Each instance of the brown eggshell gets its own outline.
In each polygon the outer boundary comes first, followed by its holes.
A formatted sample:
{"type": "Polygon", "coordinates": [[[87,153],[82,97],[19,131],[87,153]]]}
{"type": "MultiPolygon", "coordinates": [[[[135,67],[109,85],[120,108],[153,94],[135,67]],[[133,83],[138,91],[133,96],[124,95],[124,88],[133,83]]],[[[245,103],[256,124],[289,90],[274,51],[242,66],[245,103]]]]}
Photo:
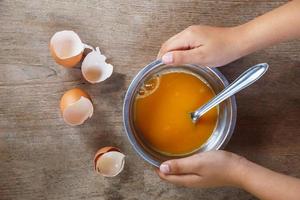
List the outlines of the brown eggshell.
{"type": "Polygon", "coordinates": [[[49,47],[50,45],[50,50],[51,54],[57,64],[61,65],[67,68],[71,68],[75,66],[79,63],[82,58],[83,54],[83,52],[82,52],[79,54],[75,56],[65,59],[60,59],[56,54],[52,45],[50,43],[49,47]]]}
{"type": "Polygon", "coordinates": [[[120,149],[116,148],[117,147],[108,146],[106,147],[104,147],[98,150],[95,155],[94,158],[94,167],[95,171],[96,169],[97,160],[104,154],[108,152],[113,151],[121,152],[120,149]]]}
{"type": "Polygon", "coordinates": [[[66,109],[68,105],[72,104],[79,100],[82,96],[87,98],[91,100],[90,96],[84,91],[78,88],[74,88],[74,89],[69,90],[66,92],[64,94],[61,99],[60,104],[60,108],[62,113],[63,113],[65,109],[66,109]]]}

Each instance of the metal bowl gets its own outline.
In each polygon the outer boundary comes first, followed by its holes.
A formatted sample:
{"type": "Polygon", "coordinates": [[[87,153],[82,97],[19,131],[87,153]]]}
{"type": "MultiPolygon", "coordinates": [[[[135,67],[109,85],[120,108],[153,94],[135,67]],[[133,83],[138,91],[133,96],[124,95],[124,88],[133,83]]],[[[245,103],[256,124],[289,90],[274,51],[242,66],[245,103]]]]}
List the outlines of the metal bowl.
{"type": "Polygon", "coordinates": [[[218,120],[214,131],[208,140],[196,151],[187,155],[181,156],[168,156],[153,150],[144,143],[135,129],[133,119],[133,107],[135,98],[139,89],[143,82],[153,75],[164,71],[173,69],[177,71],[180,70],[189,72],[195,74],[205,81],[213,90],[216,94],[223,90],[229,83],[222,73],[215,68],[200,67],[195,65],[188,64],[174,67],[163,64],[160,60],[156,60],[145,67],[135,76],[130,85],[125,96],[123,108],[123,120],[126,133],[131,144],[135,150],[144,160],[157,167],[163,162],[170,159],[174,159],[188,156],[195,153],[221,149],[225,146],[230,139],[235,127],[237,109],[236,111],[236,101],[234,95],[219,105],[219,111],[218,120]]]}

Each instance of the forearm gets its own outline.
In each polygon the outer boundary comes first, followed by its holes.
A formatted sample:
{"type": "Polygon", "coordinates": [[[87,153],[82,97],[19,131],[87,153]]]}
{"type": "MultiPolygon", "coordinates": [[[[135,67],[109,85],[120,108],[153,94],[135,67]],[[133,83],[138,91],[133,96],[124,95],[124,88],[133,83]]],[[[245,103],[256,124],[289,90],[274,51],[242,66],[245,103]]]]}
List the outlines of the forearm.
{"type": "Polygon", "coordinates": [[[296,178],[287,176],[273,171],[258,165],[252,162],[245,160],[242,165],[240,169],[241,175],[239,176],[240,180],[239,185],[241,187],[252,194],[260,199],[265,200],[300,200],[300,180],[296,178]]]}
{"type": "Polygon", "coordinates": [[[253,52],[267,47],[281,42],[293,39],[300,38],[300,0],[295,0],[286,4],[263,15],[256,18],[249,22],[238,27],[239,31],[242,36],[240,40],[241,45],[241,52],[242,56],[249,54],[253,52]]]}

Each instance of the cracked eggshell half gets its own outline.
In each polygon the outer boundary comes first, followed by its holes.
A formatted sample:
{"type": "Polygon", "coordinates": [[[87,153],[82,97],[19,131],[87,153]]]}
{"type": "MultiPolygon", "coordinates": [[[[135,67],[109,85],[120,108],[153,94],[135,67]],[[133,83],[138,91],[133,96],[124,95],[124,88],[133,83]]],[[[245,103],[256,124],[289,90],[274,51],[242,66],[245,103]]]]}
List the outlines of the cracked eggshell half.
{"type": "Polygon", "coordinates": [[[114,147],[104,147],[100,149],[99,149],[95,155],[94,160],[94,166],[96,171],[100,174],[105,177],[114,177],[121,173],[124,167],[125,161],[125,155],[121,153],[119,149],[114,147]]]}
{"type": "Polygon", "coordinates": [[[60,107],[64,121],[69,125],[74,126],[83,124],[85,121],[93,115],[93,105],[90,97],[87,93],[77,87],[66,92],[62,97],[60,103],[60,107]]]}
{"type": "Polygon", "coordinates": [[[67,30],[63,30],[65,31],[56,32],[52,37],[50,41],[50,48],[51,54],[54,59],[58,64],[68,68],[74,67],[77,63],[79,63],[82,57],[85,46],[82,42],[78,35],[73,31],[67,30]]]}
{"type": "Polygon", "coordinates": [[[88,82],[93,83],[97,83],[101,82],[105,80],[111,76],[113,71],[113,67],[112,65],[107,63],[106,61],[106,57],[102,54],[101,53],[98,47],[94,51],[90,52],[84,59],[81,67],[83,76],[88,82]]]}

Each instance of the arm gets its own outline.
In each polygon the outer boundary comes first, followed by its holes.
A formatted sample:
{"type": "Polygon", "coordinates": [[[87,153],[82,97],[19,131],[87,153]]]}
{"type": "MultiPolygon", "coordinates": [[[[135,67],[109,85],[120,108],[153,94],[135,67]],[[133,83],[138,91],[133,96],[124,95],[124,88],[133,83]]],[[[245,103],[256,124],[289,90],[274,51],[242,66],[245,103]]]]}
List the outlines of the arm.
{"type": "Polygon", "coordinates": [[[190,187],[208,187],[229,186],[233,186],[242,188],[263,200],[300,200],[300,181],[299,179],[280,174],[262,167],[235,154],[223,151],[212,151],[210,152],[201,153],[193,156],[181,159],[167,161],[160,166],[160,170],[157,170],[158,175],[163,179],[174,184],[190,187]]]}
{"type": "Polygon", "coordinates": [[[244,44],[243,46],[244,50],[243,54],[246,55],[253,52],[281,42],[290,40],[300,38],[300,0],[295,0],[286,4],[255,19],[247,23],[240,26],[241,32],[244,35],[242,40],[244,44]]]}
{"type": "Polygon", "coordinates": [[[226,28],[222,27],[198,26],[192,26],[172,37],[163,44],[158,55],[166,64],[173,64],[192,63],[204,66],[222,66],[241,57],[274,44],[300,37],[300,0],[294,0],[249,22],[239,26],[226,28]]]}
{"type": "Polygon", "coordinates": [[[245,177],[241,181],[241,186],[247,191],[251,193],[261,199],[266,200],[283,200],[287,199],[292,200],[300,199],[300,180],[296,178],[287,176],[270,170],[256,164],[248,161],[243,167],[244,174],[243,177],[245,177]]]}

